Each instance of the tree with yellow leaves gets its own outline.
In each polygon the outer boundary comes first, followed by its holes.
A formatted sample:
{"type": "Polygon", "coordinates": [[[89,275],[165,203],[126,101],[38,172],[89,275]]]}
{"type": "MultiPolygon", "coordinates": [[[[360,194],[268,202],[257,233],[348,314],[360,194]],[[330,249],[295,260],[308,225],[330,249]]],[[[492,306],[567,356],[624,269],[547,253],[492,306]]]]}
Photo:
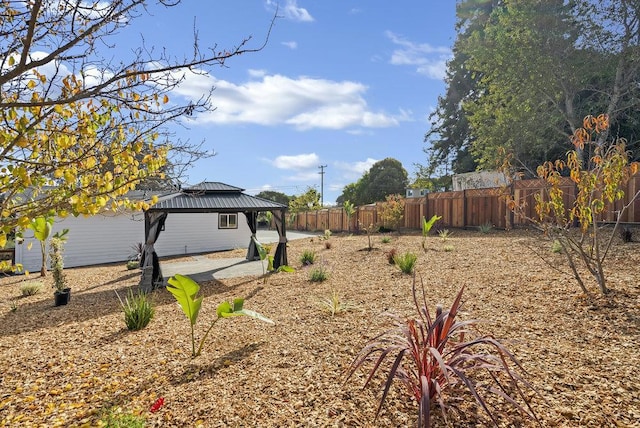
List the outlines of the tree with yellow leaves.
{"type": "MultiPolygon", "coordinates": [[[[603,223],[603,217],[606,212],[614,210],[614,204],[625,197],[625,187],[632,176],[638,173],[639,166],[638,162],[630,162],[625,140],[619,137],[610,142],[599,137],[607,134],[609,126],[609,118],[605,113],[595,117],[590,115],[584,118],[583,127],[576,130],[571,139],[574,149],[568,152],[565,160],[547,161],[537,169],[538,176],[545,181],[544,192],[535,195],[537,218],[528,218],[532,223],[545,232],[545,235],[560,245],[575,279],[584,293],[589,294],[583,276],[586,271],[596,282],[601,293],[606,294],[609,290],[606,283],[604,263],[610,250],[617,228],[624,213],[640,195],[640,191],[627,197],[626,204],[613,211],[613,228],[603,223]],[[567,198],[561,178],[568,175],[576,190],[575,198],[567,198]]],[[[510,200],[509,205],[516,213],[523,214],[522,206],[516,201],[510,200]]]]}
{"type": "MultiPolygon", "coordinates": [[[[107,58],[101,50],[109,37],[148,11],[145,0],[38,0],[20,1],[0,0],[0,247],[4,246],[8,235],[26,228],[34,218],[47,215],[93,215],[107,209],[114,210],[120,208],[148,209],[148,202],[127,200],[126,194],[142,180],[151,180],[161,175],[168,156],[186,155],[188,163],[207,154],[200,147],[178,142],[170,144],[163,137],[167,124],[185,115],[191,116],[212,109],[208,93],[199,102],[182,105],[169,101],[169,94],[183,79],[183,71],[223,65],[230,57],[262,49],[266,42],[254,49],[246,47],[249,37],[231,50],[211,49],[202,54],[195,38],[192,57],[177,61],[164,54],[154,55],[153,50],[140,49],[129,62],[116,62],[107,58]]],[[[160,1],[157,7],[175,8],[181,1],[160,1]]]]}

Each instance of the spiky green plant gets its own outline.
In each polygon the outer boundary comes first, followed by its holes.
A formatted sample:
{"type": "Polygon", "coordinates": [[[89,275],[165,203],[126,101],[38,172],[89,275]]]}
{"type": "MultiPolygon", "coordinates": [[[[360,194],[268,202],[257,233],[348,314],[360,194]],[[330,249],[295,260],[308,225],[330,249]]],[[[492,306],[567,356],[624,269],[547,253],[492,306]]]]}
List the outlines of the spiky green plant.
{"type": "Polygon", "coordinates": [[[407,252],[402,254],[398,254],[393,257],[394,264],[404,273],[409,274],[413,273],[417,259],[417,255],[411,252],[407,252]]]}
{"type": "Polygon", "coordinates": [[[136,331],[145,328],[149,323],[155,314],[155,310],[149,297],[145,293],[139,292],[135,295],[131,288],[123,301],[116,291],[116,295],[117,295],[124,313],[125,324],[129,330],[136,331]]]}
{"type": "Polygon", "coordinates": [[[386,372],[386,380],[376,414],[377,419],[394,379],[402,383],[418,405],[418,426],[424,428],[430,427],[432,406],[438,405],[446,422],[448,409],[459,409],[460,396],[450,397],[446,393],[456,386],[466,387],[479,405],[488,415],[494,424],[498,427],[497,410],[490,408],[483,394],[488,393],[494,394],[532,419],[538,421],[522,388],[535,389],[515,369],[525,372],[520,363],[507,348],[491,335],[478,336],[470,339],[466,337],[476,321],[456,321],[464,288],[459,292],[449,310],[443,310],[442,306],[437,306],[433,317],[427,306],[424,285],[419,296],[414,276],[412,291],[417,318],[404,319],[394,314],[385,314],[392,318],[395,326],[370,341],[360,352],[350,366],[345,383],[360,368],[372,362],[364,387],[368,385],[378,372],[386,372]],[[382,364],[388,357],[393,360],[392,364],[382,364]],[[475,377],[482,372],[486,374],[481,380],[475,377]]]}
{"type": "Polygon", "coordinates": [[[478,225],[478,229],[481,233],[486,234],[487,234],[493,230],[493,225],[490,223],[488,222],[479,226],[478,225]]]}
{"type": "Polygon", "coordinates": [[[312,282],[322,282],[328,279],[328,273],[326,269],[322,266],[318,266],[318,267],[313,268],[310,273],[309,280],[312,282]]]}
{"type": "Polygon", "coordinates": [[[450,237],[453,234],[447,229],[443,229],[438,231],[438,234],[442,241],[447,241],[450,237]]]}
{"type": "Polygon", "coordinates": [[[314,263],[316,257],[316,253],[312,250],[304,249],[302,255],[301,253],[300,260],[301,264],[306,265],[310,265],[314,263]]]}

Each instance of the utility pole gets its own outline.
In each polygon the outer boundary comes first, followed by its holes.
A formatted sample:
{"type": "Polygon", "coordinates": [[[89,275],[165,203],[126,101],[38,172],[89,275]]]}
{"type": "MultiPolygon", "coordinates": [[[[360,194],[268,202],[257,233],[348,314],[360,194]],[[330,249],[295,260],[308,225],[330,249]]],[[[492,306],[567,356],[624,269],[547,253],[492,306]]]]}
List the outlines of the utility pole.
{"type": "Polygon", "coordinates": [[[325,206],[324,205],[323,203],[324,189],[323,191],[324,187],[323,181],[325,172],[324,173],[324,168],[328,167],[326,166],[328,165],[321,165],[317,168],[320,168],[321,171],[319,173],[321,176],[321,207],[325,206]]]}

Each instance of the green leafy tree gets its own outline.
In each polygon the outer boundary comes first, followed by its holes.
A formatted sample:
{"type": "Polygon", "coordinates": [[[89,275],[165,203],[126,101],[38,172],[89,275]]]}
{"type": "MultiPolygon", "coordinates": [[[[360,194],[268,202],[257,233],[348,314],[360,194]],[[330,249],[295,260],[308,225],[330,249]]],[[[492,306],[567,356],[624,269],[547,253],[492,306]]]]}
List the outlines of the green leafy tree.
{"type": "MultiPolygon", "coordinates": [[[[196,39],[192,51],[194,55],[178,61],[162,51],[142,47],[131,55],[113,55],[111,37],[134,23],[138,16],[149,13],[145,0],[77,1],[34,0],[27,2],[0,0],[0,195],[0,241],[5,241],[8,233],[26,228],[33,219],[51,212],[57,215],[93,215],[104,210],[125,207],[136,209],[148,208],[148,204],[129,200],[124,196],[141,181],[160,175],[170,152],[174,155],[173,164],[178,165],[180,159],[193,160],[204,153],[196,145],[159,138],[168,131],[165,125],[185,116],[193,116],[212,109],[209,94],[204,94],[200,101],[183,104],[169,98],[169,93],[181,83],[183,72],[195,68],[204,71],[211,67],[224,65],[231,57],[263,48],[248,49],[246,39],[230,50],[221,49],[201,51],[196,39]]],[[[155,7],[171,9],[179,4],[178,0],[170,2],[160,1],[155,7]]]]}
{"type": "Polygon", "coordinates": [[[406,188],[408,184],[408,176],[407,172],[398,160],[391,158],[387,158],[375,163],[356,183],[345,186],[341,195],[337,198],[337,202],[341,204],[348,200],[359,206],[379,201],[384,201],[387,195],[394,194],[404,194],[406,188]]]}
{"type": "Polygon", "coordinates": [[[291,197],[281,192],[273,191],[262,191],[254,196],[284,205],[288,205],[291,197]]]}
{"type": "Polygon", "coordinates": [[[317,190],[311,187],[308,187],[306,192],[300,195],[294,196],[291,199],[289,205],[289,209],[291,213],[296,213],[300,212],[313,210],[317,210],[321,208],[320,203],[320,196],[317,190]]]}
{"type": "Polygon", "coordinates": [[[636,1],[600,2],[585,0],[566,2],[560,0],[480,2],[464,0],[457,4],[458,35],[454,45],[454,56],[448,64],[446,95],[439,100],[438,107],[431,119],[432,127],[426,134],[427,151],[430,156],[425,176],[430,178],[439,166],[457,173],[477,169],[492,169],[500,165],[506,151],[512,155],[512,166],[528,176],[536,176],[536,166],[547,160],[561,157],[564,153],[564,142],[581,126],[582,118],[593,111],[603,111],[610,117],[610,131],[597,137],[604,141],[610,133],[629,136],[627,147],[637,159],[640,122],[635,113],[640,105],[640,66],[637,35],[640,29],[640,12],[636,1]]]}

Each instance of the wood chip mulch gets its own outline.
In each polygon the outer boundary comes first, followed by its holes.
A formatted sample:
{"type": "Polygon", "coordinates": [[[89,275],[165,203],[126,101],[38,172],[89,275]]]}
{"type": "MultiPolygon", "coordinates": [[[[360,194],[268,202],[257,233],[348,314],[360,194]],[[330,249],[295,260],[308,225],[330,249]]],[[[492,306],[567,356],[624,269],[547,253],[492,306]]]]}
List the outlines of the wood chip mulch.
{"type": "MultiPolygon", "coordinates": [[[[317,237],[289,242],[289,262],[297,271],[261,277],[234,278],[200,284],[204,299],[195,334],[201,338],[220,301],[246,296],[245,306],[275,320],[275,326],[246,318],[219,321],[213,329],[200,357],[191,359],[190,324],[166,289],[151,294],[157,312],[151,323],[141,331],[127,331],[116,292],[122,297],[139,281],[139,272],[118,264],[64,270],[73,293],[69,305],[54,308],[50,275],[44,278],[41,293],[21,298],[22,275],[0,278],[0,426],[99,426],[106,411],[135,415],[146,420],[146,426],[205,427],[394,427],[415,426],[417,407],[402,385],[395,383],[378,417],[374,419],[384,378],[375,378],[371,386],[362,389],[367,372],[361,371],[345,383],[345,372],[357,353],[373,338],[391,325],[385,310],[407,316],[414,315],[411,295],[412,277],[386,261],[390,249],[418,254],[416,279],[423,282],[433,309],[438,302],[448,307],[461,287],[465,286],[462,319],[483,319],[480,330],[493,333],[516,355],[541,396],[531,395],[531,405],[543,427],[640,427],[640,243],[615,242],[606,264],[610,294],[600,297],[592,281],[593,296],[584,296],[567,269],[563,256],[552,252],[550,243],[534,231],[493,231],[488,234],[457,229],[445,243],[437,235],[426,238],[426,251],[422,251],[422,236],[414,233],[392,234],[387,244],[379,234],[372,237],[372,251],[368,251],[367,235],[332,236],[327,242],[317,237]],[[356,308],[331,318],[317,302],[334,292],[356,308]],[[324,266],[329,279],[318,284],[308,280],[313,267],[324,266]],[[317,252],[315,266],[303,267],[298,260],[305,249],[317,252]],[[161,397],[164,403],[153,413],[150,408],[161,397]],[[536,248],[549,263],[533,254],[536,248]]],[[[462,390],[448,392],[446,398],[464,398],[463,414],[450,413],[449,426],[490,426],[488,417],[462,390]]],[[[490,401],[501,414],[501,426],[539,426],[509,406],[490,401]]],[[[245,249],[214,254],[210,257],[244,257],[245,249]]],[[[436,407],[434,426],[444,426],[436,407]]]]}

